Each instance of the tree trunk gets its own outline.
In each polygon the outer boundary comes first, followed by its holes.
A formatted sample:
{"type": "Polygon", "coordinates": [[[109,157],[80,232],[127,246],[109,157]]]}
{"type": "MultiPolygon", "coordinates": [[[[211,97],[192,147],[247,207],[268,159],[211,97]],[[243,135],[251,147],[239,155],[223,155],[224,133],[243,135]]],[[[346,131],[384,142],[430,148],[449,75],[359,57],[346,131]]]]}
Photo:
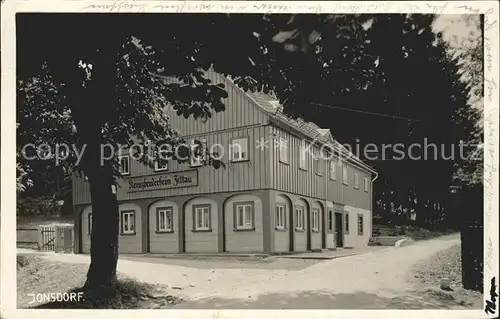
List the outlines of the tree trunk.
{"type": "Polygon", "coordinates": [[[483,258],[484,254],[483,235],[483,197],[482,199],[483,192],[482,187],[476,187],[464,190],[455,195],[455,207],[460,223],[461,240],[462,282],[464,288],[477,291],[482,292],[483,288],[483,258]]]}
{"type": "MultiPolygon", "coordinates": [[[[110,142],[103,135],[103,129],[107,124],[117,102],[116,88],[118,54],[124,39],[124,29],[111,22],[108,27],[97,35],[85,31],[74,45],[80,50],[79,55],[84,62],[93,63],[90,81],[84,72],[78,72],[68,86],[71,109],[76,128],[80,137],[81,146],[85,145],[84,153],[79,166],[89,180],[92,206],[92,227],[90,252],[91,260],[84,288],[96,302],[111,297],[115,291],[117,280],[116,270],[118,258],[119,215],[117,198],[112,189],[115,184],[113,165],[115,158],[101,162],[101,146],[110,142]],[[84,80],[86,85],[81,85],[84,80]]],[[[68,67],[76,67],[76,60],[68,62],[68,67]]],[[[103,25],[101,20],[96,20],[96,25],[103,25]]]]}
{"type": "Polygon", "coordinates": [[[87,150],[87,160],[91,162],[86,168],[85,172],[89,180],[92,205],[92,223],[91,246],[90,252],[91,258],[91,263],[87,275],[85,287],[96,293],[99,298],[103,298],[109,293],[113,293],[117,280],[116,271],[118,256],[118,243],[119,219],[118,204],[116,196],[112,190],[112,185],[115,184],[110,164],[100,165],[100,143],[94,145],[88,145],[87,150]]]}
{"type": "Polygon", "coordinates": [[[482,257],[483,259],[482,227],[474,225],[465,225],[461,232],[462,271],[462,283],[464,288],[481,292],[483,293],[483,268],[482,257]]]}

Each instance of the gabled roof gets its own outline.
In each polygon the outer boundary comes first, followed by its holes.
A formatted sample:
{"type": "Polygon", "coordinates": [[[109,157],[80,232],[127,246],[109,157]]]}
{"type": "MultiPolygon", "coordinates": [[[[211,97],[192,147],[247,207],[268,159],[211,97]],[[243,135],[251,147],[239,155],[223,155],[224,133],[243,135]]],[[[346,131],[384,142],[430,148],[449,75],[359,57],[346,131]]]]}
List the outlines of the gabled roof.
{"type": "Polygon", "coordinates": [[[376,174],[375,170],[363,162],[351,152],[332,137],[330,129],[321,128],[314,123],[305,121],[300,118],[294,119],[284,114],[276,105],[276,98],[268,94],[261,92],[245,92],[241,89],[239,90],[248,96],[262,109],[272,118],[300,132],[313,140],[329,146],[354,162],[366,169],[376,174]]]}
{"type": "MultiPolygon", "coordinates": [[[[240,92],[248,97],[262,110],[272,119],[290,128],[290,130],[296,130],[314,141],[330,146],[340,154],[362,167],[371,172],[376,173],[376,171],[368,165],[363,162],[341,144],[333,138],[329,129],[321,128],[314,123],[310,122],[307,122],[300,118],[294,119],[284,114],[282,111],[283,106],[279,102],[275,96],[261,92],[254,92],[248,91],[246,92],[233,82],[232,78],[222,76],[222,79],[225,79],[227,83],[234,86],[240,92]]],[[[157,76],[162,78],[167,82],[172,83],[181,83],[176,78],[156,75],[157,76]]]]}
{"type": "Polygon", "coordinates": [[[325,143],[333,142],[334,139],[330,140],[331,135],[329,129],[322,129],[315,124],[311,122],[307,122],[299,118],[297,119],[293,119],[285,114],[278,108],[274,105],[276,102],[280,103],[274,97],[268,94],[261,92],[251,92],[249,91],[244,93],[251,98],[254,102],[271,116],[279,121],[296,129],[300,131],[304,134],[312,139],[325,143]]]}

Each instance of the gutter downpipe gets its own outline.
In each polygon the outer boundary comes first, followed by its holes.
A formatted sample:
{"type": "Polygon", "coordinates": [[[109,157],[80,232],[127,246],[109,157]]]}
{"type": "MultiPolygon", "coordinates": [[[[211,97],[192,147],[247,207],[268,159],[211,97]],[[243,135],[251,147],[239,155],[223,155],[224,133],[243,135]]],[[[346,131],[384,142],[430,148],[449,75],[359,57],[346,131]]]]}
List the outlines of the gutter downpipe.
{"type": "Polygon", "coordinates": [[[371,219],[370,237],[370,238],[373,237],[373,200],[373,191],[374,187],[373,187],[375,180],[379,177],[379,173],[377,172],[375,172],[375,176],[372,180],[372,186],[370,190],[370,203],[371,219]]]}

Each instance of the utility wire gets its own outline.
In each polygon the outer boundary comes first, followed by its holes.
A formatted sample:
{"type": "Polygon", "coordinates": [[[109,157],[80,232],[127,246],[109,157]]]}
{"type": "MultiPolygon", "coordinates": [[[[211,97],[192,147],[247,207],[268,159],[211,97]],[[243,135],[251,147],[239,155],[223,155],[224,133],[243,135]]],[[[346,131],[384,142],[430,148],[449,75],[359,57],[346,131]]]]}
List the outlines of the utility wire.
{"type": "Polygon", "coordinates": [[[311,104],[327,108],[336,109],[353,112],[365,114],[378,116],[383,117],[389,117],[389,118],[405,120],[412,121],[421,121],[417,119],[403,117],[392,115],[364,111],[353,109],[344,108],[335,106],[322,104],[320,103],[316,103],[312,102],[311,104]]]}

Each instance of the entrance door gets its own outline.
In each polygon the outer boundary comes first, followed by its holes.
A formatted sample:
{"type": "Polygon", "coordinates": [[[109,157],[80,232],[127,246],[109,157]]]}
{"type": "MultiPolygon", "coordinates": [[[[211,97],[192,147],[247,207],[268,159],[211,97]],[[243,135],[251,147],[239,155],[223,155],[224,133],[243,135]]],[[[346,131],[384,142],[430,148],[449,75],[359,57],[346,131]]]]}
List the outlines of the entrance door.
{"type": "Polygon", "coordinates": [[[336,247],[343,247],[343,231],[342,214],[336,212],[335,215],[335,231],[336,247]]]}

